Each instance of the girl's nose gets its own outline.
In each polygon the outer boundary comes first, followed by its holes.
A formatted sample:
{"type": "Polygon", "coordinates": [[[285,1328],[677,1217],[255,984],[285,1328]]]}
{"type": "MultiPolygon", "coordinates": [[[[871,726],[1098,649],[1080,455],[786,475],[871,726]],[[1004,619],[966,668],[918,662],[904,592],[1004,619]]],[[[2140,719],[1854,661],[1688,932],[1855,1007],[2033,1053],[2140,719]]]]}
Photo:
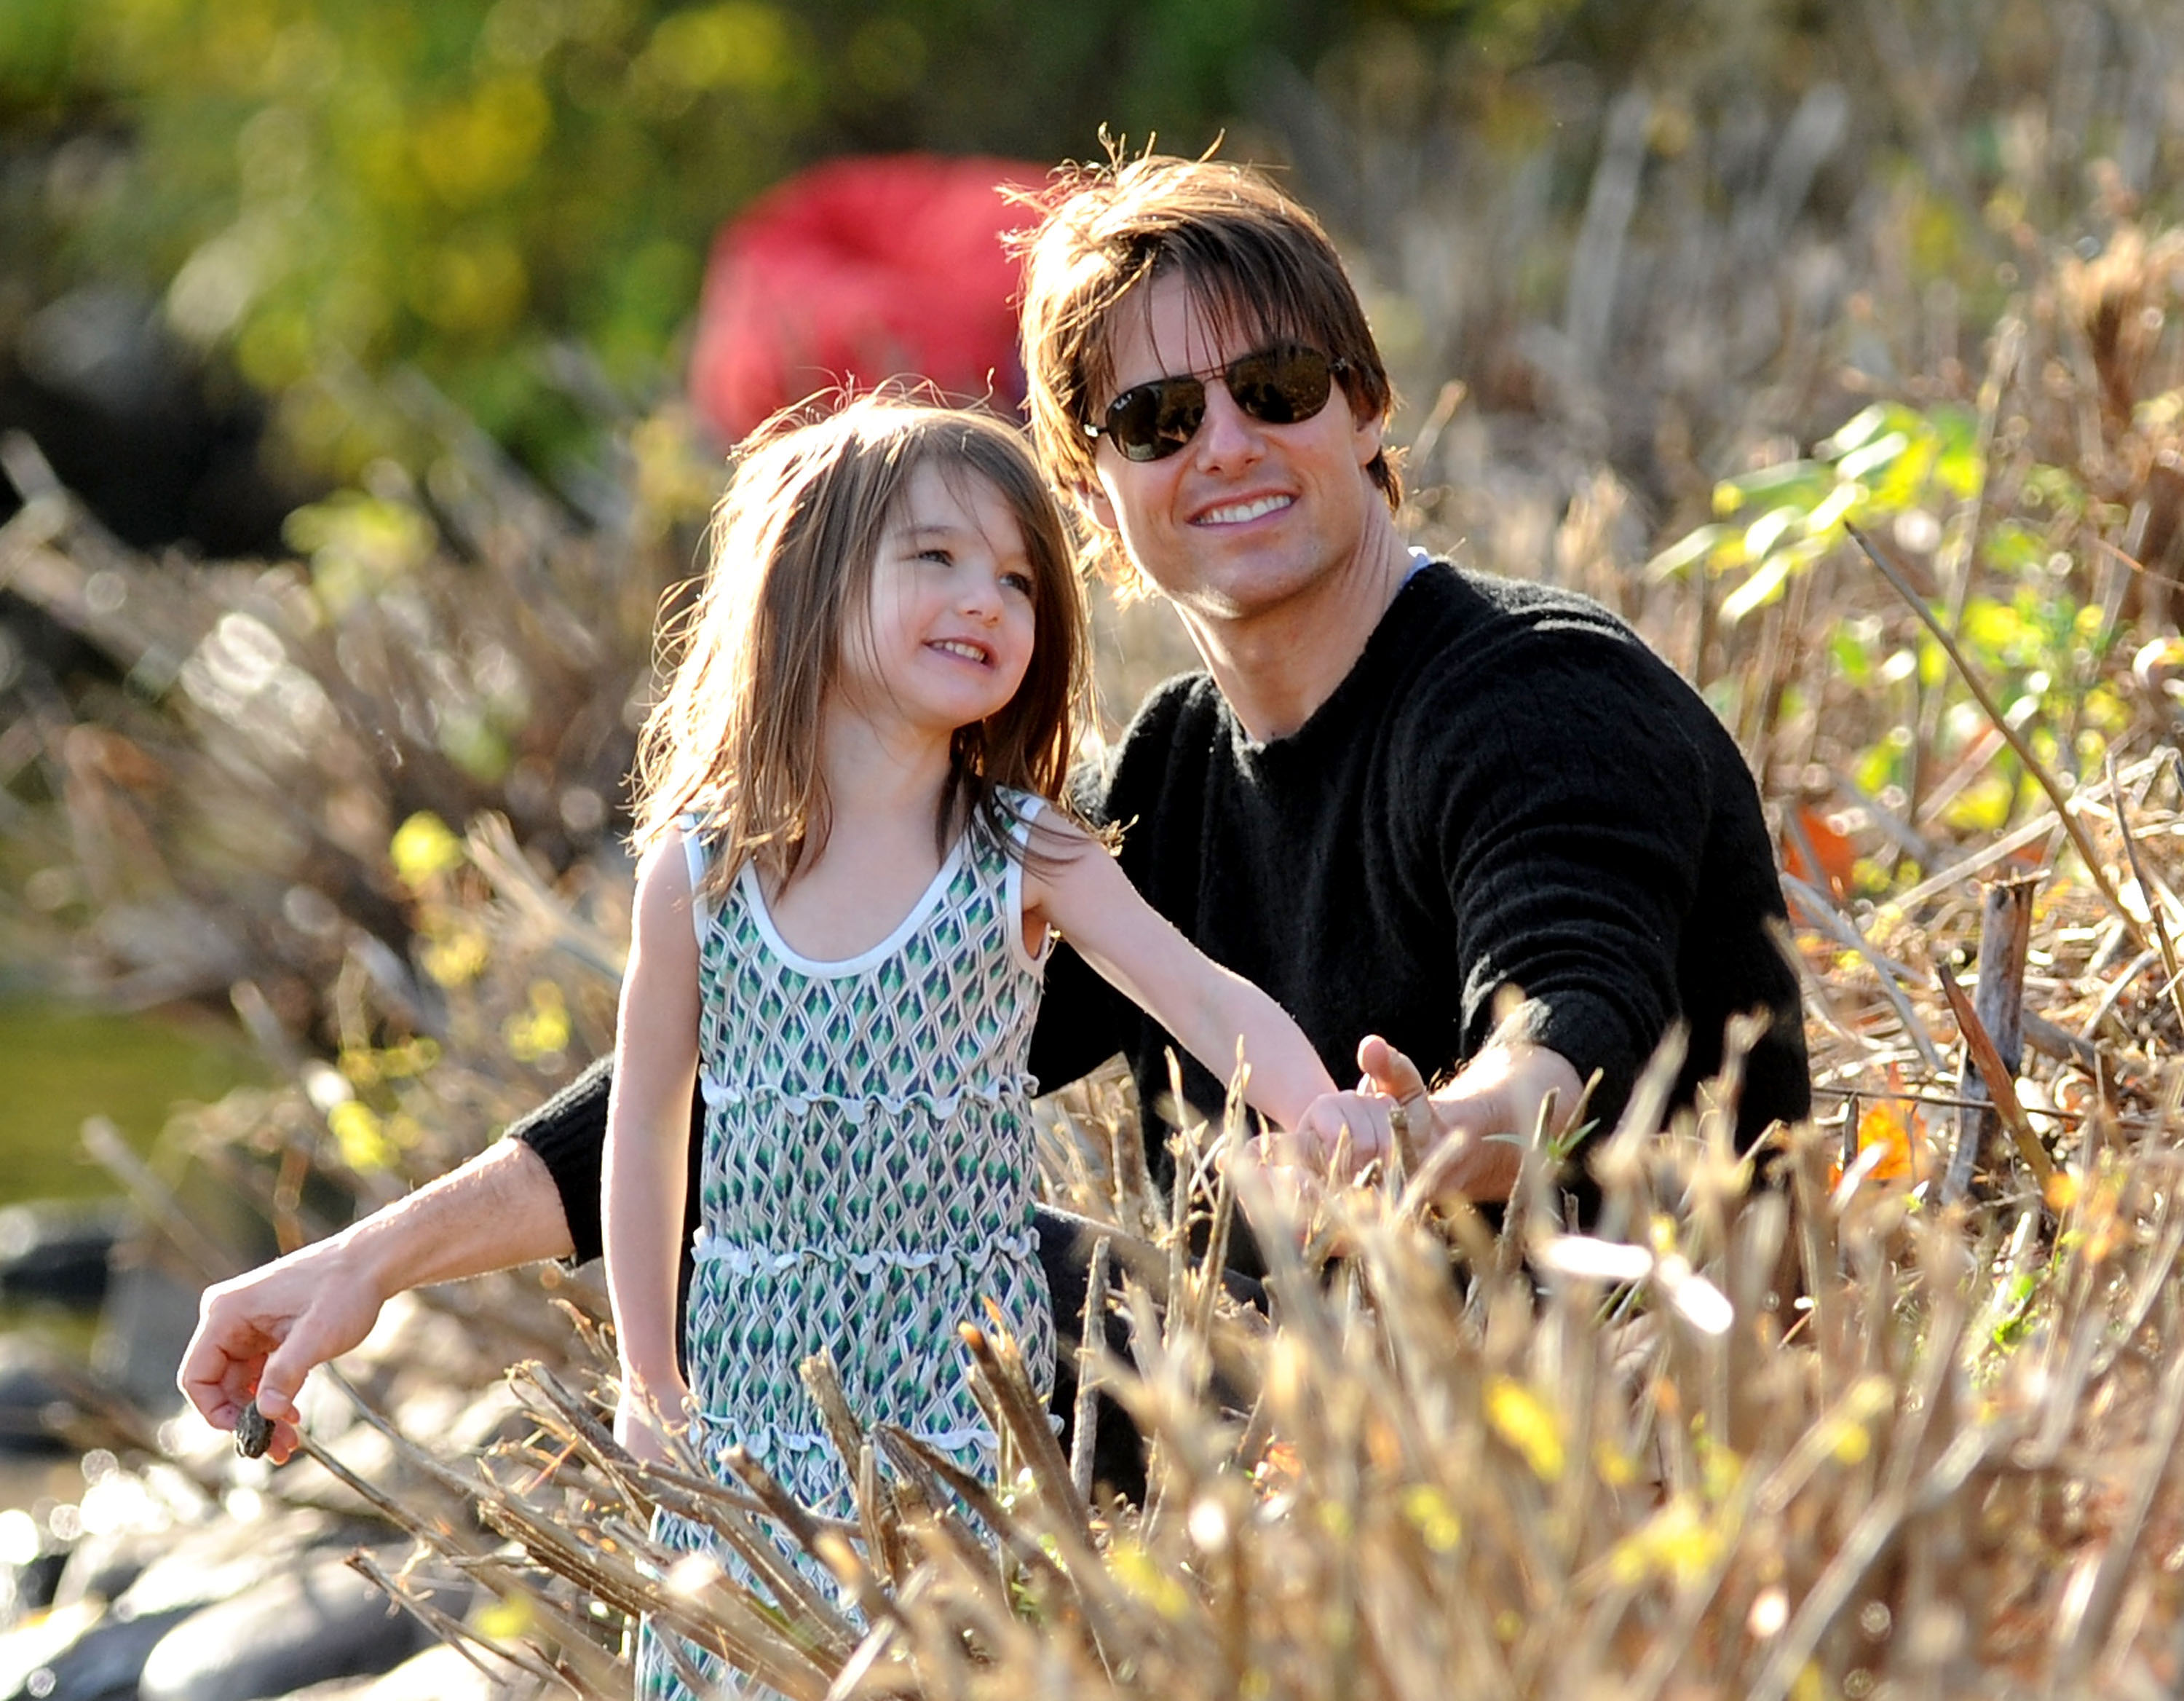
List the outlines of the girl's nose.
{"type": "Polygon", "coordinates": [[[1000,617],[1002,605],[1002,589],[996,578],[989,573],[973,572],[964,574],[959,594],[959,608],[965,615],[990,623],[1000,617]]]}

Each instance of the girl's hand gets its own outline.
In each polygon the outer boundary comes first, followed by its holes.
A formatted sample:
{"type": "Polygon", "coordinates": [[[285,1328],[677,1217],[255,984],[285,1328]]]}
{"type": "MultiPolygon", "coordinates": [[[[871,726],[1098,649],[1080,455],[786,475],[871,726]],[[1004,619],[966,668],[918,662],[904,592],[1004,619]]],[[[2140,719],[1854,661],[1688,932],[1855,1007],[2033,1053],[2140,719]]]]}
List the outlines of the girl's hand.
{"type": "Polygon", "coordinates": [[[1396,1118],[1400,1101],[1384,1094],[1362,1090],[1323,1095],[1312,1101],[1289,1134],[1272,1138],[1274,1152],[1311,1174],[1344,1182],[1353,1181],[1371,1165],[1380,1164],[1383,1177],[1397,1150],[1396,1118]]]}
{"type": "Polygon", "coordinates": [[[678,1464],[667,1429],[688,1425],[690,1401],[687,1389],[677,1383],[672,1389],[648,1391],[639,1386],[627,1386],[617,1407],[614,1431],[616,1440],[638,1461],[675,1469],[678,1464]]]}

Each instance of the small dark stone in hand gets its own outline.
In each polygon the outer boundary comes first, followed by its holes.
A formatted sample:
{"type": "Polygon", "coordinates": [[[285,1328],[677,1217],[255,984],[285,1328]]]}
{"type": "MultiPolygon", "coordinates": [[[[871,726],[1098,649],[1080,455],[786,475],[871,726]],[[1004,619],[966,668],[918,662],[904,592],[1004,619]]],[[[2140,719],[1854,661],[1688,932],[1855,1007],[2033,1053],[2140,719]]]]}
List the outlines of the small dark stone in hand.
{"type": "Polygon", "coordinates": [[[244,1458],[258,1458],[267,1451],[273,1436],[273,1423],[260,1411],[254,1398],[238,1414],[234,1431],[236,1450],[244,1458]]]}

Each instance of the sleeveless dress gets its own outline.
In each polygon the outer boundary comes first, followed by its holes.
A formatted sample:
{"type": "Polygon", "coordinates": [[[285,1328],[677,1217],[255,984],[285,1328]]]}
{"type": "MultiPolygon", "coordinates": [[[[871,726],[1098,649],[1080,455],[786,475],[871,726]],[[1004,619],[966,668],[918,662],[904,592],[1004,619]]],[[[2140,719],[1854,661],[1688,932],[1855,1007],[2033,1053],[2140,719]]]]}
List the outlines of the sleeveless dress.
{"type": "MultiPolygon", "coordinates": [[[[997,1304],[1042,1392],[1050,1387],[1055,1347],[1050,1308],[1031,1227],[1035,1169],[1028,1054],[1045,960],[1023,951],[1022,863],[974,827],[957,840],[924,894],[886,940],[853,959],[815,962],[789,948],[772,923],[754,867],[745,865],[717,907],[694,899],[701,990],[699,1088],[705,1106],[700,1217],[683,1340],[700,1451],[724,1481],[726,1450],[739,1443],[806,1507],[838,1519],[855,1516],[850,1482],[798,1372],[807,1356],[831,1352],[850,1405],[863,1422],[895,1424],[990,1481],[998,1446],[970,1391],[956,1328],[997,1304]]],[[[649,1623],[638,1636],[637,1695],[678,1699],[688,1695],[649,1623]]],[[[684,1550],[708,1542],[709,1533],[662,1514],[655,1533],[684,1550]]],[[[1006,793],[1020,850],[1039,800],[1006,793]]],[[[694,893],[706,856],[695,822],[683,823],[694,893]]],[[[838,1587],[822,1567],[783,1548],[829,1598],[838,1587]]],[[[722,1544],[715,1553],[733,1576],[749,1580],[743,1563],[722,1544]]],[[[710,1683],[728,1674],[684,1644],[710,1683]]]]}

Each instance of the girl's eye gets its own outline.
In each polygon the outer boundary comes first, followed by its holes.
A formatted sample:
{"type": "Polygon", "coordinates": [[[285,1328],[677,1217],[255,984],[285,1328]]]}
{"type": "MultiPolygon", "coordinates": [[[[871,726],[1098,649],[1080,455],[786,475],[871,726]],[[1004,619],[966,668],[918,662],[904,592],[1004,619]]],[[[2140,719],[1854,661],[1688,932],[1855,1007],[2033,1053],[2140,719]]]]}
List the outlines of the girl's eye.
{"type": "Polygon", "coordinates": [[[1017,591],[1028,598],[1032,596],[1034,589],[1034,582],[1029,574],[1012,572],[1002,575],[1002,583],[1006,587],[1017,591]]]}
{"type": "Polygon", "coordinates": [[[918,559],[933,562],[943,566],[952,566],[954,559],[950,550],[942,546],[934,545],[919,551],[918,559]]]}

